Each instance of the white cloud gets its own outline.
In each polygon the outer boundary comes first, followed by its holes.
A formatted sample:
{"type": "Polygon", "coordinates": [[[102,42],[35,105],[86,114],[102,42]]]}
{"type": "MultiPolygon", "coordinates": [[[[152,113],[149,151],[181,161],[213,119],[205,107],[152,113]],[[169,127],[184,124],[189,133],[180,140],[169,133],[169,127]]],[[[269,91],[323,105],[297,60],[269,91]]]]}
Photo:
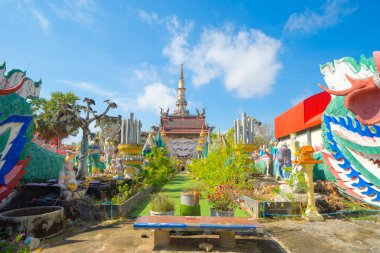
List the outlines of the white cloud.
{"type": "Polygon", "coordinates": [[[292,106],[294,106],[301,102],[312,95],[313,95],[313,93],[310,89],[306,88],[304,89],[303,89],[301,93],[296,97],[291,99],[290,103],[291,103],[292,106]]]}
{"type": "Polygon", "coordinates": [[[37,20],[39,23],[41,27],[44,32],[47,32],[50,26],[51,25],[49,21],[40,10],[32,8],[34,9],[31,10],[33,15],[37,20]]]}
{"type": "Polygon", "coordinates": [[[172,17],[167,24],[171,37],[169,44],[163,49],[163,54],[169,58],[171,64],[177,66],[183,62],[193,73],[192,81],[195,86],[207,84],[217,78],[223,78],[226,89],[233,92],[240,98],[248,98],[268,94],[271,90],[279,71],[282,67],[277,58],[281,47],[281,42],[268,36],[259,30],[252,29],[235,32],[233,27],[229,26],[223,29],[204,29],[198,43],[191,47],[188,42],[188,37],[193,27],[193,22],[186,22],[184,26],[179,23],[177,18],[172,17]]]}
{"type": "Polygon", "coordinates": [[[225,86],[227,90],[233,92],[240,98],[247,98],[264,95],[270,93],[278,73],[282,66],[277,59],[281,46],[281,42],[268,36],[259,30],[248,30],[242,29],[236,32],[232,26],[227,26],[222,29],[204,29],[198,42],[194,45],[189,44],[189,37],[194,27],[194,21],[188,20],[182,24],[176,16],[169,16],[161,19],[156,13],[146,13],[140,9],[139,16],[142,21],[149,23],[151,25],[165,25],[170,35],[170,40],[163,50],[164,56],[168,57],[172,68],[177,71],[179,64],[184,63],[186,68],[193,72],[192,83],[197,86],[207,84],[217,78],[223,78],[225,86]]]}
{"type": "Polygon", "coordinates": [[[136,105],[140,110],[145,111],[150,111],[154,112],[159,113],[159,107],[164,108],[162,109],[170,108],[173,110],[176,100],[176,91],[161,83],[154,83],[144,87],[144,93],[136,98],[136,105]]]}
{"type": "Polygon", "coordinates": [[[95,94],[103,96],[109,98],[111,98],[118,95],[119,93],[115,91],[110,91],[101,87],[101,86],[94,84],[90,82],[80,82],[64,80],[57,80],[57,82],[64,85],[68,85],[85,91],[95,94]]]}
{"type": "Polygon", "coordinates": [[[163,22],[163,20],[159,18],[158,14],[154,12],[150,13],[148,13],[142,10],[138,10],[138,14],[141,20],[151,25],[158,24],[159,24],[163,22]]]}
{"type": "Polygon", "coordinates": [[[166,110],[167,108],[174,109],[176,100],[176,93],[175,89],[169,87],[160,82],[148,84],[143,87],[143,93],[137,94],[128,94],[128,92],[113,91],[111,90],[105,89],[98,85],[94,84],[90,82],[79,82],[63,80],[58,80],[57,82],[64,85],[68,85],[87,92],[87,93],[94,94],[106,99],[110,99],[117,104],[118,108],[126,112],[134,111],[153,112],[159,115],[160,107],[166,110]]]}
{"type": "Polygon", "coordinates": [[[54,13],[61,18],[65,20],[69,20],[78,23],[83,26],[88,27],[94,23],[95,19],[95,15],[99,13],[99,10],[96,3],[92,0],[65,0],[62,2],[49,2],[49,6],[54,13]]]}
{"type": "Polygon", "coordinates": [[[314,12],[307,9],[302,13],[293,13],[289,18],[284,28],[286,32],[293,33],[309,33],[309,34],[317,32],[319,30],[333,26],[341,21],[343,17],[348,15],[354,12],[357,8],[349,7],[349,0],[328,0],[321,8],[321,13],[314,12]]]}
{"type": "Polygon", "coordinates": [[[158,72],[158,70],[156,66],[147,63],[143,63],[140,68],[134,69],[133,72],[133,76],[138,82],[146,84],[146,83],[150,83],[161,82],[161,78],[158,72]]]}

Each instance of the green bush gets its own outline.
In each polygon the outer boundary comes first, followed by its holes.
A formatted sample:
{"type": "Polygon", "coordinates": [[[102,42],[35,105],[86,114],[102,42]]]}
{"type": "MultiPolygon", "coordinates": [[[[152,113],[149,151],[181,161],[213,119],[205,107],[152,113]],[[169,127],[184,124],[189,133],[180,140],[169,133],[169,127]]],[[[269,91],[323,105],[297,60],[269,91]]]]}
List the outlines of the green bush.
{"type": "Polygon", "coordinates": [[[214,188],[220,185],[229,184],[234,184],[238,188],[243,188],[246,184],[245,182],[249,175],[255,171],[254,164],[248,155],[233,152],[232,148],[217,148],[210,151],[207,158],[199,159],[193,159],[187,167],[194,178],[201,178],[210,188],[214,188]]]}
{"type": "Polygon", "coordinates": [[[168,196],[161,193],[159,193],[153,195],[151,201],[151,210],[157,212],[167,212],[172,211],[175,209],[175,205],[174,201],[170,200],[168,196]]]}
{"type": "Polygon", "coordinates": [[[125,202],[129,198],[136,192],[140,189],[138,182],[137,183],[134,179],[131,185],[123,182],[122,183],[118,183],[117,187],[118,193],[114,196],[113,196],[111,200],[113,204],[121,204],[125,202]]]}
{"type": "Polygon", "coordinates": [[[139,176],[142,177],[142,181],[144,185],[152,185],[158,187],[162,186],[169,181],[171,175],[175,174],[175,169],[172,161],[168,157],[167,150],[161,147],[159,148],[153,146],[151,151],[146,157],[148,161],[148,165],[144,168],[139,176]]]}

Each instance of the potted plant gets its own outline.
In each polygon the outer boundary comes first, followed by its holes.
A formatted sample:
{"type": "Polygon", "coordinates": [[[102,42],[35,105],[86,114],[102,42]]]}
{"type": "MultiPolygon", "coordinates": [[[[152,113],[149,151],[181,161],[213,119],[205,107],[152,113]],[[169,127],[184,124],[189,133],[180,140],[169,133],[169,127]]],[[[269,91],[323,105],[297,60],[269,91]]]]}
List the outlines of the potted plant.
{"type": "Polygon", "coordinates": [[[175,205],[173,201],[169,199],[169,197],[161,193],[160,193],[153,195],[153,196],[151,200],[151,208],[150,215],[153,216],[167,216],[174,215],[174,213],[175,205]]]}
{"type": "Polygon", "coordinates": [[[212,208],[211,209],[211,216],[232,217],[234,216],[234,209],[240,206],[238,205],[242,202],[239,200],[239,192],[233,189],[233,187],[228,185],[219,185],[214,192],[208,195],[208,199],[209,203],[214,207],[212,208]]]}
{"type": "Polygon", "coordinates": [[[180,215],[183,216],[200,216],[200,210],[199,200],[201,196],[201,193],[200,186],[197,184],[192,187],[189,188],[182,192],[181,191],[181,196],[180,215]]]}
{"type": "Polygon", "coordinates": [[[181,204],[184,205],[191,206],[195,206],[199,205],[199,200],[201,195],[200,192],[201,192],[200,188],[201,187],[197,184],[192,187],[185,189],[185,191],[181,192],[181,204]]]}

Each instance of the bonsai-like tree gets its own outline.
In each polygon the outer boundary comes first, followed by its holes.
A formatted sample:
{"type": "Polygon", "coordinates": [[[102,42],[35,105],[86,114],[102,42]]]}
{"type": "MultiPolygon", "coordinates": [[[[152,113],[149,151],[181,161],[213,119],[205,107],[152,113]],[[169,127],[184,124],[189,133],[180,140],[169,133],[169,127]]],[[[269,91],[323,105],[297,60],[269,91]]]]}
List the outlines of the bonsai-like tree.
{"type": "Polygon", "coordinates": [[[51,94],[51,99],[47,100],[43,98],[37,99],[32,101],[35,118],[36,131],[40,134],[43,139],[49,140],[55,137],[62,139],[67,137],[70,135],[75,135],[78,133],[78,129],[81,128],[83,133],[80,145],[77,178],[84,178],[87,174],[87,170],[86,166],[88,153],[88,144],[90,132],[89,128],[90,124],[96,120],[99,120],[106,116],[109,110],[117,107],[116,103],[110,102],[110,100],[103,101],[108,104],[103,113],[99,114],[90,106],[95,106],[95,100],[88,98],[84,98],[85,105],[79,105],[75,102],[80,99],[72,92],[65,93],[59,92],[55,92],[51,94]],[[81,116],[84,112],[84,117],[81,116]]]}
{"type": "Polygon", "coordinates": [[[84,178],[87,174],[87,167],[88,148],[88,144],[90,132],[89,128],[90,124],[96,120],[100,120],[101,118],[105,117],[109,110],[117,107],[116,103],[105,100],[104,102],[108,104],[107,108],[101,114],[97,114],[97,110],[96,112],[90,105],[95,105],[95,100],[88,98],[84,98],[83,102],[85,102],[87,106],[82,106],[81,108],[85,114],[84,118],[76,111],[72,111],[68,107],[68,112],[74,117],[76,117],[79,122],[79,126],[82,130],[83,133],[80,145],[79,156],[78,167],[77,178],[84,178]],[[89,117],[91,113],[92,117],[89,117]]]}

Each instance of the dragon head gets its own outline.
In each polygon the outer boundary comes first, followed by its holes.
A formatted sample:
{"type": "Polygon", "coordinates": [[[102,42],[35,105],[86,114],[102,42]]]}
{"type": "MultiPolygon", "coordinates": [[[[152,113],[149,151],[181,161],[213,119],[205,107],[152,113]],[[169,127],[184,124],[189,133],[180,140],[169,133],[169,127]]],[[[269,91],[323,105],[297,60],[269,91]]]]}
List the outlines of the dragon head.
{"type": "Polygon", "coordinates": [[[334,97],[324,112],[322,127],[324,147],[323,155],[326,162],[330,167],[330,170],[337,179],[339,186],[349,194],[358,198],[368,203],[380,206],[380,127],[378,124],[380,121],[380,84],[379,80],[380,62],[380,52],[374,52],[374,59],[362,57],[359,63],[352,58],[346,57],[321,66],[321,71],[329,88],[320,86],[334,97]]]}
{"type": "MultiPolygon", "coordinates": [[[[356,117],[362,124],[367,125],[372,125],[380,122],[380,78],[379,74],[380,70],[380,51],[378,51],[373,53],[373,57],[376,67],[373,72],[371,76],[364,78],[357,79],[353,78],[346,74],[345,76],[347,80],[351,85],[351,87],[340,90],[339,89],[335,90],[327,88],[321,85],[319,85],[322,89],[333,95],[338,96],[346,96],[344,103],[345,107],[350,111],[354,113],[356,117]]],[[[337,87],[343,87],[338,85],[337,87]]]]}

